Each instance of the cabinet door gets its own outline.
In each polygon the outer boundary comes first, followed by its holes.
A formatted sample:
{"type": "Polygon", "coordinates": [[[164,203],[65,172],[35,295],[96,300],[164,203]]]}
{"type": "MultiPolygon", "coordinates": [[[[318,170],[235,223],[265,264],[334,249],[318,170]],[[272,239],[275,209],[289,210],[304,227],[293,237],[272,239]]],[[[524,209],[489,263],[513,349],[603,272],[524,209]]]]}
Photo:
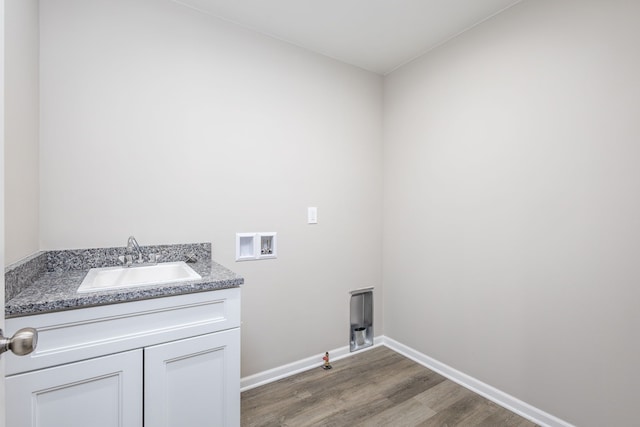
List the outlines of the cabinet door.
{"type": "Polygon", "coordinates": [[[142,350],[131,351],[6,377],[7,426],[15,427],[138,427],[142,425],[142,350]]]}
{"type": "Polygon", "coordinates": [[[182,427],[186,426],[201,427],[232,427],[240,425],[240,329],[235,329],[209,334],[150,347],[144,349],[145,392],[144,398],[145,427],[182,427]]]}

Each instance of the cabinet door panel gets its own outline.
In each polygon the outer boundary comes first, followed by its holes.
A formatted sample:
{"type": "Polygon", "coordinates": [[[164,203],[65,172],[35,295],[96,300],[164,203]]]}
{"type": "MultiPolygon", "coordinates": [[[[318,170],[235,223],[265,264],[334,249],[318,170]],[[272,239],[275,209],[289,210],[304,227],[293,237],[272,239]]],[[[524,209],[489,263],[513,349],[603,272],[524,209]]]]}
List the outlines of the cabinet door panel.
{"type": "Polygon", "coordinates": [[[139,427],[142,423],[142,349],[122,353],[7,377],[7,424],[14,427],[139,427]]]}
{"type": "Polygon", "coordinates": [[[177,341],[146,348],[144,357],[145,383],[145,427],[222,426],[239,426],[240,410],[240,330],[236,328],[230,330],[177,341]]]}

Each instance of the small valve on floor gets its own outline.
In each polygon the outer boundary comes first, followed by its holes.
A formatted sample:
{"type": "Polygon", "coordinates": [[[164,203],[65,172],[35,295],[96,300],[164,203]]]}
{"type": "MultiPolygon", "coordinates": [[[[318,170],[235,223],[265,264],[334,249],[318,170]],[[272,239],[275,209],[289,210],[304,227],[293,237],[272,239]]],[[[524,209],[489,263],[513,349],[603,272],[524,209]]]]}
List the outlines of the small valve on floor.
{"type": "Polygon", "coordinates": [[[322,358],[324,361],[323,369],[328,370],[332,368],[331,364],[329,362],[329,353],[327,352],[325,352],[325,356],[322,358]]]}

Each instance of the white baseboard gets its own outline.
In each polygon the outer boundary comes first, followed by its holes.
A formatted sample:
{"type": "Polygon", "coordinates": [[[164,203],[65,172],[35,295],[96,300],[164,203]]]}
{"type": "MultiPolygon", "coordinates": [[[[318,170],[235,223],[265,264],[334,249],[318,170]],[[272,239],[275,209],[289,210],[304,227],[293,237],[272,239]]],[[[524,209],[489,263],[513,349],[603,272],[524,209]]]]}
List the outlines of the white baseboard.
{"type": "MultiPolygon", "coordinates": [[[[313,356],[285,365],[242,378],[241,379],[241,392],[285,378],[314,368],[318,368],[322,366],[323,362],[322,358],[324,353],[313,356]]],[[[336,349],[329,350],[331,361],[336,361],[382,345],[383,341],[383,337],[374,337],[374,346],[351,353],[348,346],[341,347],[336,349]]]]}
{"type": "MultiPolygon", "coordinates": [[[[385,336],[375,337],[373,346],[350,354],[348,345],[330,351],[331,361],[336,361],[382,345],[436,372],[470,390],[523,417],[543,427],[574,427],[573,425],[528,404],[512,396],[409,347],[385,336]]],[[[255,374],[241,379],[241,391],[245,391],[321,366],[323,353],[285,365],[255,374]]]]}
{"type": "Polygon", "coordinates": [[[419,352],[388,337],[382,337],[384,345],[402,355],[436,372],[470,390],[523,417],[543,427],[574,427],[573,425],[528,404],[483,382],[453,368],[419,352]]]}

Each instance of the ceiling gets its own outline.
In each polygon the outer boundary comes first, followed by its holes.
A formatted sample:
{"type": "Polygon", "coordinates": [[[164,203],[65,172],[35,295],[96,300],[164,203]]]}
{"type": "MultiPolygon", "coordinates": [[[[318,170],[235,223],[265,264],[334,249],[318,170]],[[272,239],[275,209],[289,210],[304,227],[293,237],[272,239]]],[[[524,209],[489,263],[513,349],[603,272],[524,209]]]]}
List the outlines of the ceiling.
{"type": "Polygon", "coordinates": [[[173,0],[179,3],[222,19],[379,74],[386,74],[488,18],[517,3],[522,0],[288,0],[173,0]]]}

